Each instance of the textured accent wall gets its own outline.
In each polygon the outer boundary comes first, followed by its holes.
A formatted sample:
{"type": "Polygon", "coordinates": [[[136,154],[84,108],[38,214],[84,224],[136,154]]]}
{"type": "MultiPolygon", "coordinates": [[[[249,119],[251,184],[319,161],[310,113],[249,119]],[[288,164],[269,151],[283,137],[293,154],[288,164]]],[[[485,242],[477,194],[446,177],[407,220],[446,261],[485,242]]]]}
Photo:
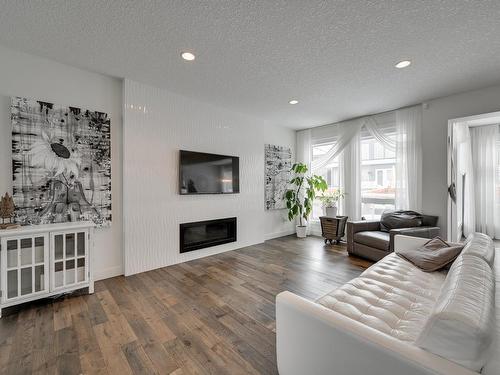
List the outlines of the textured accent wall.
{"type": "Polygon", "coordinates": [[[166,91],[125,79],[124,86],[124,151],[123,200],[124,222],[125,274],[128,275],[262,242],[267,238],[294,232],[293,224],[287,222],[284,211],[265,212],[264,207],[264,144],[271,143],[295,148],[295,131],[281,127],[268,125],[265,121],[199,102],[166,91]],[[216,195],[182,196],[178,195],[178,154],[180,149],[240,156],[240,193],[232,195],[216,195]],[[221,218],[233,216],[238,218],[238,242],[182,254],[179,251],[179,223],[221,218]]]}

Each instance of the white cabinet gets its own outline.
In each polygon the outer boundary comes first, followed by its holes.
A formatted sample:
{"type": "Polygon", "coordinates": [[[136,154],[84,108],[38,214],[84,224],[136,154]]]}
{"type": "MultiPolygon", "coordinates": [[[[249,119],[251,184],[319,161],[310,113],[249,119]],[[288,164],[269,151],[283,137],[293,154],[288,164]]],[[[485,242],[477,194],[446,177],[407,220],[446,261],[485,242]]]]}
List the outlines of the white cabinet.
{"type": "Polygon", "coordinates": [[[92,262],[92,237],[94,224],[90,222],[80,222],[23,227],[16,229],[0,231],[0,248],[1,252],[0,263],[0,287],[1,292],[0,305],[0,317],[2,308],[33,300],[88,287],[89,293],[93,293],[92,262]]]}

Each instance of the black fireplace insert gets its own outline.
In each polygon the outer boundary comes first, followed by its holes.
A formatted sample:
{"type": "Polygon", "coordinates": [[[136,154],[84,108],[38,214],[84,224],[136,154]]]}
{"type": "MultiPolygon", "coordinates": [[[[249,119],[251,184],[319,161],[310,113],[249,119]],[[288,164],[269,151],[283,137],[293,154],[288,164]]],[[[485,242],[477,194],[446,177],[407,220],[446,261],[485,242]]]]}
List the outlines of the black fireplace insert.
{"type": "Polygon", "coordinates": [[[187,223],[180,224],[180,253],[183,253],[204,248],[223,244],[237,241],[237,220],[236,216],[231,218],[227,218],[212,220],[187,223]]]}

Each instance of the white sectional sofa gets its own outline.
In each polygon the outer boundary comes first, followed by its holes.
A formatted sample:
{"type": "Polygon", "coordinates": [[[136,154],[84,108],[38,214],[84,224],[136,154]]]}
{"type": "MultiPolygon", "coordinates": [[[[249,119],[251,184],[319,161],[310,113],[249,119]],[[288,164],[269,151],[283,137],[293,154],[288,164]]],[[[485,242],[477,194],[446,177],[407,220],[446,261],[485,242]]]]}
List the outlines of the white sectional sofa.
{"type": "MultiPolygon", "coordinates": [[[[449,270],[427,273],[422,271],[393,253],[382,259],[359,276],[313,303],[290,292],[278,294],[276,305],[277,337],[277,361],[280,375],[393,375],[472,375],[477,374],[500,375],[500,348],[497,339],[500,335],[500,309],[494,301],[500,301],[499,273],[500,267],[500,256],[495,257],[495,250],[490,238],[481,234],[475,234],[468,238],[464,248],[449,270]]],[[[395,236],[395,249],[416,248],[424,244],[428,239],[404,236],[395,236]]]]}

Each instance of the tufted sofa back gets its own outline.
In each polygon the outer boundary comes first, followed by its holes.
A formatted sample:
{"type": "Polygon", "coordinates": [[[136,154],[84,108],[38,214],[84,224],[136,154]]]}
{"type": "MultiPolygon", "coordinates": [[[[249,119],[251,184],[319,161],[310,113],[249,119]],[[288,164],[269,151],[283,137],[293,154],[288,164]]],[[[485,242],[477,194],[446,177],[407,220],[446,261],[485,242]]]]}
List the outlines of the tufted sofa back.
{"type": "Polygon", "coordinates": [[[415,343],[422,348],[477,372],[481,371],[490,357],[492,344],[495,338],[496,323],[495,318],[496,311],[495,294],[496,285],[495,267],[492,268],[494,259],[494,249],[492,239],[479,233],[469,237],[463,251],[453,264],[449,271],[433,309],[415,343]]]}
{"type": "Polygon", "coordinates": [[[495,257],[495,250],[493,242],[491,238],[485,234],[481,233],[473,233],[468,236],[465,246],[462,251],[462,255],[469,255],[478,257],[482,259],[488,263],[493,268],[495,257]]]}

